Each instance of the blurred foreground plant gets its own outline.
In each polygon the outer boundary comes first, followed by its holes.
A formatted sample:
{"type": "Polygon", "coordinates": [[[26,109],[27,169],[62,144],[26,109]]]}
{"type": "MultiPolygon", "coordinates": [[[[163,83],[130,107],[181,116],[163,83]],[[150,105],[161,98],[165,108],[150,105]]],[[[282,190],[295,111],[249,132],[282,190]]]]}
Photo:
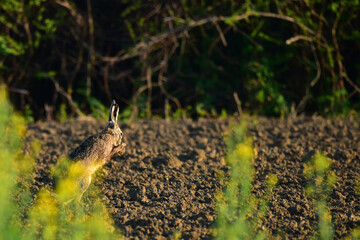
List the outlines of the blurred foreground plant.
{"type": "Polygon", "coordinates": [[[228,151],[226,159],[231,168],[230,177],[224,191],[219,193],[216,198],[218,215],[216,222],[216,227],[215,234],[217,239],[266,239],[266,234],[265,230],[260,228],[267,211],[267,205],[277,181],[276,175],[268,175],[266,191],[262,199],[257,198],[251,191],[252,186],[252,182],[254,178],[254,169],[253,165],[254,153],[250,138],[246,134],[246,126],[244,122],[235,127],[232,134],[226,138],[226,142],[228,151]]]}
{"type": "MultiPolygon", "coordinates": [[[[24,142],[23,139],[26,129],[26,124],[23,118],[14,113],[7,99],[7,93],[5,87],[0,84],[0,137],[3,141],[0,141],[0,179],[2,186],[0,189],[0,239],[119,239],[120,235],[116,231],[114,227],[104,204],[100,201],[96,191],[92,191],[89,203],[84,203],[72,202],[65,204],[60,201],[65,193],[63,191],[59,198],[45,189],[41,189],[35,198],[31,195],[30,190],[33,180],[32,175],[36,153],[40,151],[41,145],[36,142],[32,144],[32,150],[28,153],[24,154],[22,150],[24,142]]],[[[72,189],[73,185],[70,180],[75,178],[70,174],[59,186],[65,186],[65,189],[72,189]]]]}
{"type": "Polygon", "coordinates": [[[24,156],[21,152],[22,142],[22,137],[25,132],[25,121],[19,116],[13,113],[7,98],[6,88],[2,84],[0,87],[0,166],[0,179],[2,186],[0,189],[0,225],[1,239],[12,239],[17,238],[20,234],[21,227],[17,218],[20,212],[13,200],[13,196],[17,189],[16,180],[20,173],[19,169],[18,167],[22,165],[17,163],[22,160],[24,156]]]}
{"type": "Polygon", "coordinates": [[[317,153],[310,161],[305,164],[304,169],[304,174],[308,182],[306,189],[306,193],[307,197],[311,199],[319,222],[318,225],[318,229],[319,239],[325,240],[333,238],[334,232],[331,222],[331,215],[329,210],[327,206],[328,199],[333,187],[337,180],[337,175],[329,170],[331,165],[330,159],[323,155],[317,153]]]}

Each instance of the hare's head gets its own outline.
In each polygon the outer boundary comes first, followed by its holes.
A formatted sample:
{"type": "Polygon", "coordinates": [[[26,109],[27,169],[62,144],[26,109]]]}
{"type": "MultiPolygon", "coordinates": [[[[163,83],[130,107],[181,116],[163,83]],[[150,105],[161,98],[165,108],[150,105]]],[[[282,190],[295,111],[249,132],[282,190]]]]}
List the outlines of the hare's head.
{"type": "Polygon", "coordinates": [[[117,123],[117,120],[119,111],[119,107],[117,103],[113,100],[109,110],[109,115],[108,122],[104,130],[108,133],[112,135],[114,138],[114,144],[113,142],[114,147],[119,146],[121,143],[123,136],[123,134],[120,128],[117,123]]]}

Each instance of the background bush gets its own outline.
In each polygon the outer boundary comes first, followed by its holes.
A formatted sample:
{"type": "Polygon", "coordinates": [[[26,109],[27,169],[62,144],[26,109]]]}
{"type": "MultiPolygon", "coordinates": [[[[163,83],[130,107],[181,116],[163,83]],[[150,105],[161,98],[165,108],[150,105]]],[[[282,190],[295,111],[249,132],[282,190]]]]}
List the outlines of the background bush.
{"type": "Polygon", "coordinates": [[[252,113],[278,116],[287,114],[292,110],[298,113],[348,113],[353,110],[359,111],[360,59],[356,56],[360,49],[359,17],[360,5],[358,0],[340,1],[310,0],[288,1],[273,0],[257,1],[234,1],[230,0],[216,1],[117,1],[35,0],[29,1],[5,0],[0,3],[0,80],[7,84],[11,92],[11,98],[18,108],[29,114],[33,113],[36,119],[64,116],[64,113],[72,115],[99,111],[95,114],[101,117],[103,109],[114,97],[124,110],[123,117],[149,117],[153,115],[167,115],[185,112],[192,116],[217,116],[221,111],[236,112],[238,105],[252,113]]]}

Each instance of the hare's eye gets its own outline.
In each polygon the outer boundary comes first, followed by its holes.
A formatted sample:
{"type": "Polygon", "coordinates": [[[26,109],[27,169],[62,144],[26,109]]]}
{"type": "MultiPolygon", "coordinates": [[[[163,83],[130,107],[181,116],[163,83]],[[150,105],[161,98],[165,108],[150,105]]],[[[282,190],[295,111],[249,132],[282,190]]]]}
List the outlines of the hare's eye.
{"type": "Polygon", "coordinates": [[[120,136],[123,137],[123,133],[121,132],[120,131],[120,136]]]}

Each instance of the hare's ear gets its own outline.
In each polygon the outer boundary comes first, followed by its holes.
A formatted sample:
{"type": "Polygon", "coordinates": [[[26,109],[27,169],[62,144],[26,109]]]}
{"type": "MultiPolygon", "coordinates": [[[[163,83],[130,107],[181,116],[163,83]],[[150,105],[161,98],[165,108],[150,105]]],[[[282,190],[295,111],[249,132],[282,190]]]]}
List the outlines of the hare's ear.
{"type": "Polygon", "coordinates": [[[117,104],[116,104],[115,100],[113,100],[109,110],[109,114],[108,121],[111,122],[115,122],[114,116],[114,112],[116,112],[116,108],[117,104]]]}
{"type": "Polygon", "coordinates": [[[115,109],[113,113],[114,114],[113,117],[114,121],[115,120],[116,123],[117,121],[117,120],[119,112],[119,105],[115,103],[115,109]]]}

